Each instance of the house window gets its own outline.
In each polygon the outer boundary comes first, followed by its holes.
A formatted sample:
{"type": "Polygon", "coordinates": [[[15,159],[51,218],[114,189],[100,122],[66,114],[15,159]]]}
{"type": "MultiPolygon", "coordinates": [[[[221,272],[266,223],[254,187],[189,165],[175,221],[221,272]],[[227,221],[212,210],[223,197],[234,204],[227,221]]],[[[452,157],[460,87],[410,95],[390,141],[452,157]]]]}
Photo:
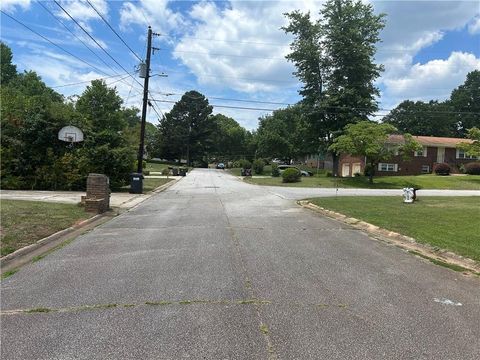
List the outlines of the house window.
{"type": "Polygon", "coordinates": [[[427,149],[428,148],[424,147],[422,149],[415,152],[415,156],[418,157],[426,157],[427,155],[427,149]]]}
{"type": "Polygon", "coordinates": [[[430,173],[430,166],[428,165],[422,165],[421,172],[424,173],[430,173]]]}
{"type": "Polygon", "coordinates": [[[461,149],[457,149],[457,154],[456,158],[459,159],[476,159],[476,157],[474,156],[468,155],[465,151],[461,149]]]}
{"type": "Polygon", "coordinates": [[[396,172],[398,169],[398,164],[384,163],[379,163],[378,166],[378,170],[381,171],[392,172],[396,172]]]}

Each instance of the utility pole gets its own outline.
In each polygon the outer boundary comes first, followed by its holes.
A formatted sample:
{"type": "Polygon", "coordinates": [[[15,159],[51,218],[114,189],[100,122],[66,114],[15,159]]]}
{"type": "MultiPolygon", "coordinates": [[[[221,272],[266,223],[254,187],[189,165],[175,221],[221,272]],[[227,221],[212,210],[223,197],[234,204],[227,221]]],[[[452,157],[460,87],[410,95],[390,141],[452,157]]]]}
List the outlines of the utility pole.
{"type": "Polygon", "coordinates": [[[150,26],[148,28],[147,43],[146,66],[146,72],[144,80],[144,84],[143,103],[141,121],[140,143],[138,153],[137,173],[141,174],[143,171],[143,169],[144,142],[146,121],[146,116],[148,104],[148,90],[150,74],[150,67],[152,43],[152,30],[150,26]]]}
{"type": "MultiPolygon", "coordinates": [[[[146,116],[148,103],[148,90],[150,74],[150,65],[152,45],[152,30],[150,26],[148,27],[147,42],[147,48],[145,69],[144,76],[144,82],[143,103],[141,120],[140,141],[138,152],[137,165],[137,173],[131,174],[131,184],[130,193],[143,193],[143,163],[145,135],[146,120],[146,116]]],[[[142,77],[142,69],[140,69],[140,77],[142,77]]]]}

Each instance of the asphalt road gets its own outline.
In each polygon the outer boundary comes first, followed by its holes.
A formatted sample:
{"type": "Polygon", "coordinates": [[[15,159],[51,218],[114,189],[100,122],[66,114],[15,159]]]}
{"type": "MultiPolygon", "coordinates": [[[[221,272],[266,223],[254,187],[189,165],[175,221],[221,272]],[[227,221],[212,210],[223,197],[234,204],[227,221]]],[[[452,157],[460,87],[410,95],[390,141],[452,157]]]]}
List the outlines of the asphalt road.
{"type": "Polygon", "coordinates": [[[375,241],[360,231],[300,208],[287,196],[271,189],[243,183],[236,178],[216,170],[195,170],[172,187],[42,259],[23,268],[17,273],[1,282],[1,359],[8,359],[453,359],[480,359],[480,278],[466,276],[415,257],[396,247],[375,241]]]}

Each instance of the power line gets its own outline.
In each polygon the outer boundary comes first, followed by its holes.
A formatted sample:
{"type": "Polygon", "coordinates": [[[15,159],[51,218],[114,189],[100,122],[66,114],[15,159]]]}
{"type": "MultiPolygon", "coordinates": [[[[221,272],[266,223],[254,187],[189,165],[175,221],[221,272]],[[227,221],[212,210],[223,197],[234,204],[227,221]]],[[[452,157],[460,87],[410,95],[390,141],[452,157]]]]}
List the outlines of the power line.
{"type": "MultiPolygon", "coordinates": [[[[244,110],[267,111],[276,111],[281,109],[262,108],[250,107],[231,106],[214,104],[210,104],[211,106],[221,108],[239,109],[244,110]]],[[[416,113],[429,114],[427,113],[436,114],[467,114],[480,115],[480,113],[470,112],[441,111],[413,111],[416,113]]],[[[367,109],[354,108],[344,107],[325,107],[325,109],[335,109],[351,111],[363,111],[367,109]]],[[[176,103],[176,101],[155,99],[149,99],[155,102],[172,103],[176,103]]],[[[330,114],[337,114],[340,112],[336,111],[319,110],[319,112],[330,114]]],[[[385,116],[389,114],[371,114],[370,116],[385,116]]],[[[394,109],[378,109],[384,111],[390,111],[394,109]]]]}
{"type": "Polygon", "coordinates": [[[89,83],[94,80],[104,80],[109,79],[111,78],[126,75],[124,74],[115,74],[117,75],[106,76],[108,77],[97,78],[89,80],[81,81],[75,83],[71,83],[60,85],[50,87],[52,88],[57,88],[66,87],[84,84],[85,83],[89,83]]]}
{"type": "Polygon", "coordinates": [[[110,76],[110,74],[109,74],[95,66],[75,55],[49,39],[43,35],[39,33],[23,23],[12,16],[6,13],[2,10],[0,10],[1,13],[24,27],[30,31],[64,52],[92,68],[105,75],[110,76]]]}
{"type": "MultiPolygon", "coordinates": [[[[289,106],[290,105],[295,105],[291,103],[279,102],[274,102],[264,101],[252,100],[242,99],[226,98],[210,96],[204,95],[209,99],[221,100],[228,101],[240,102],[251,103],[269,104],[278,105],[285,105],[289,106]]],[[[172,93],[164,93],[152,91],[154,93],[156,93],[165,96],[169,96],[173,95],[178,96],[183,96],[186,94],[172,93]]]]}
{"type": "Polygon", "coordinates": [[[87,2],[92,8],[100,17],[106,24],[122,42],[134,55],[141,63],[142,61],[142,60],[136,53],[124,40],[110,24],[103,16],[93,5],[89,0],[86,0],[87,2]]]}
{"type": "MultiPolygon", "coordinates": [[[[69,14],[67,10],[66,10],[59,4],[57,0],[53,0],[58,7],[79,27],[102,51],[118,65],[121,69],[125,71],[125,73],[129,73],[112,55],[101,46],[95,38],[86,30],[84,28],[80,23],[69,14]]],[[[130,75],[140,86],[143,86],[134,76],[130,75]]]]}
{"type": "Polygon", "coordinates": [[[42,6],[43,9],[47,12],[68,31],[78,40],[93,54],[105,65],[111,69],[116,75],[117,73],[115,69],[114,69],[106,62],[95,52],[79,37],[65,25],[63,21],[62,21],[54,14],[39,0],[37,0],[37,3],[42,6]]]}

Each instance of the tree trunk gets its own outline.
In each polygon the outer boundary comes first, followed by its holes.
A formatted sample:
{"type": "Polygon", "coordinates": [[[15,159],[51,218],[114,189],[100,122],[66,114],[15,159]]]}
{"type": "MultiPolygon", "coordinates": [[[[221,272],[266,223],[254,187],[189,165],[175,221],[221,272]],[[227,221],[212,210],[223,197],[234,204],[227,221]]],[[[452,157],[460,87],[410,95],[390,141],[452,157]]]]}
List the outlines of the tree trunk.
{"type": "Polygon", "coordinates": [[[369,183],[372,184],[373,184],[373,178],[375,170],[375,165],[372,161],[370,164],[370,166],[371,166],[369,174],[369,183]]]}
{"type": "Polygon", "coordinates": [[[338,177],[338,173],[339,159],[339,155],[334,152],[332,152],[332,172],[334,177],[338,177]]]}

